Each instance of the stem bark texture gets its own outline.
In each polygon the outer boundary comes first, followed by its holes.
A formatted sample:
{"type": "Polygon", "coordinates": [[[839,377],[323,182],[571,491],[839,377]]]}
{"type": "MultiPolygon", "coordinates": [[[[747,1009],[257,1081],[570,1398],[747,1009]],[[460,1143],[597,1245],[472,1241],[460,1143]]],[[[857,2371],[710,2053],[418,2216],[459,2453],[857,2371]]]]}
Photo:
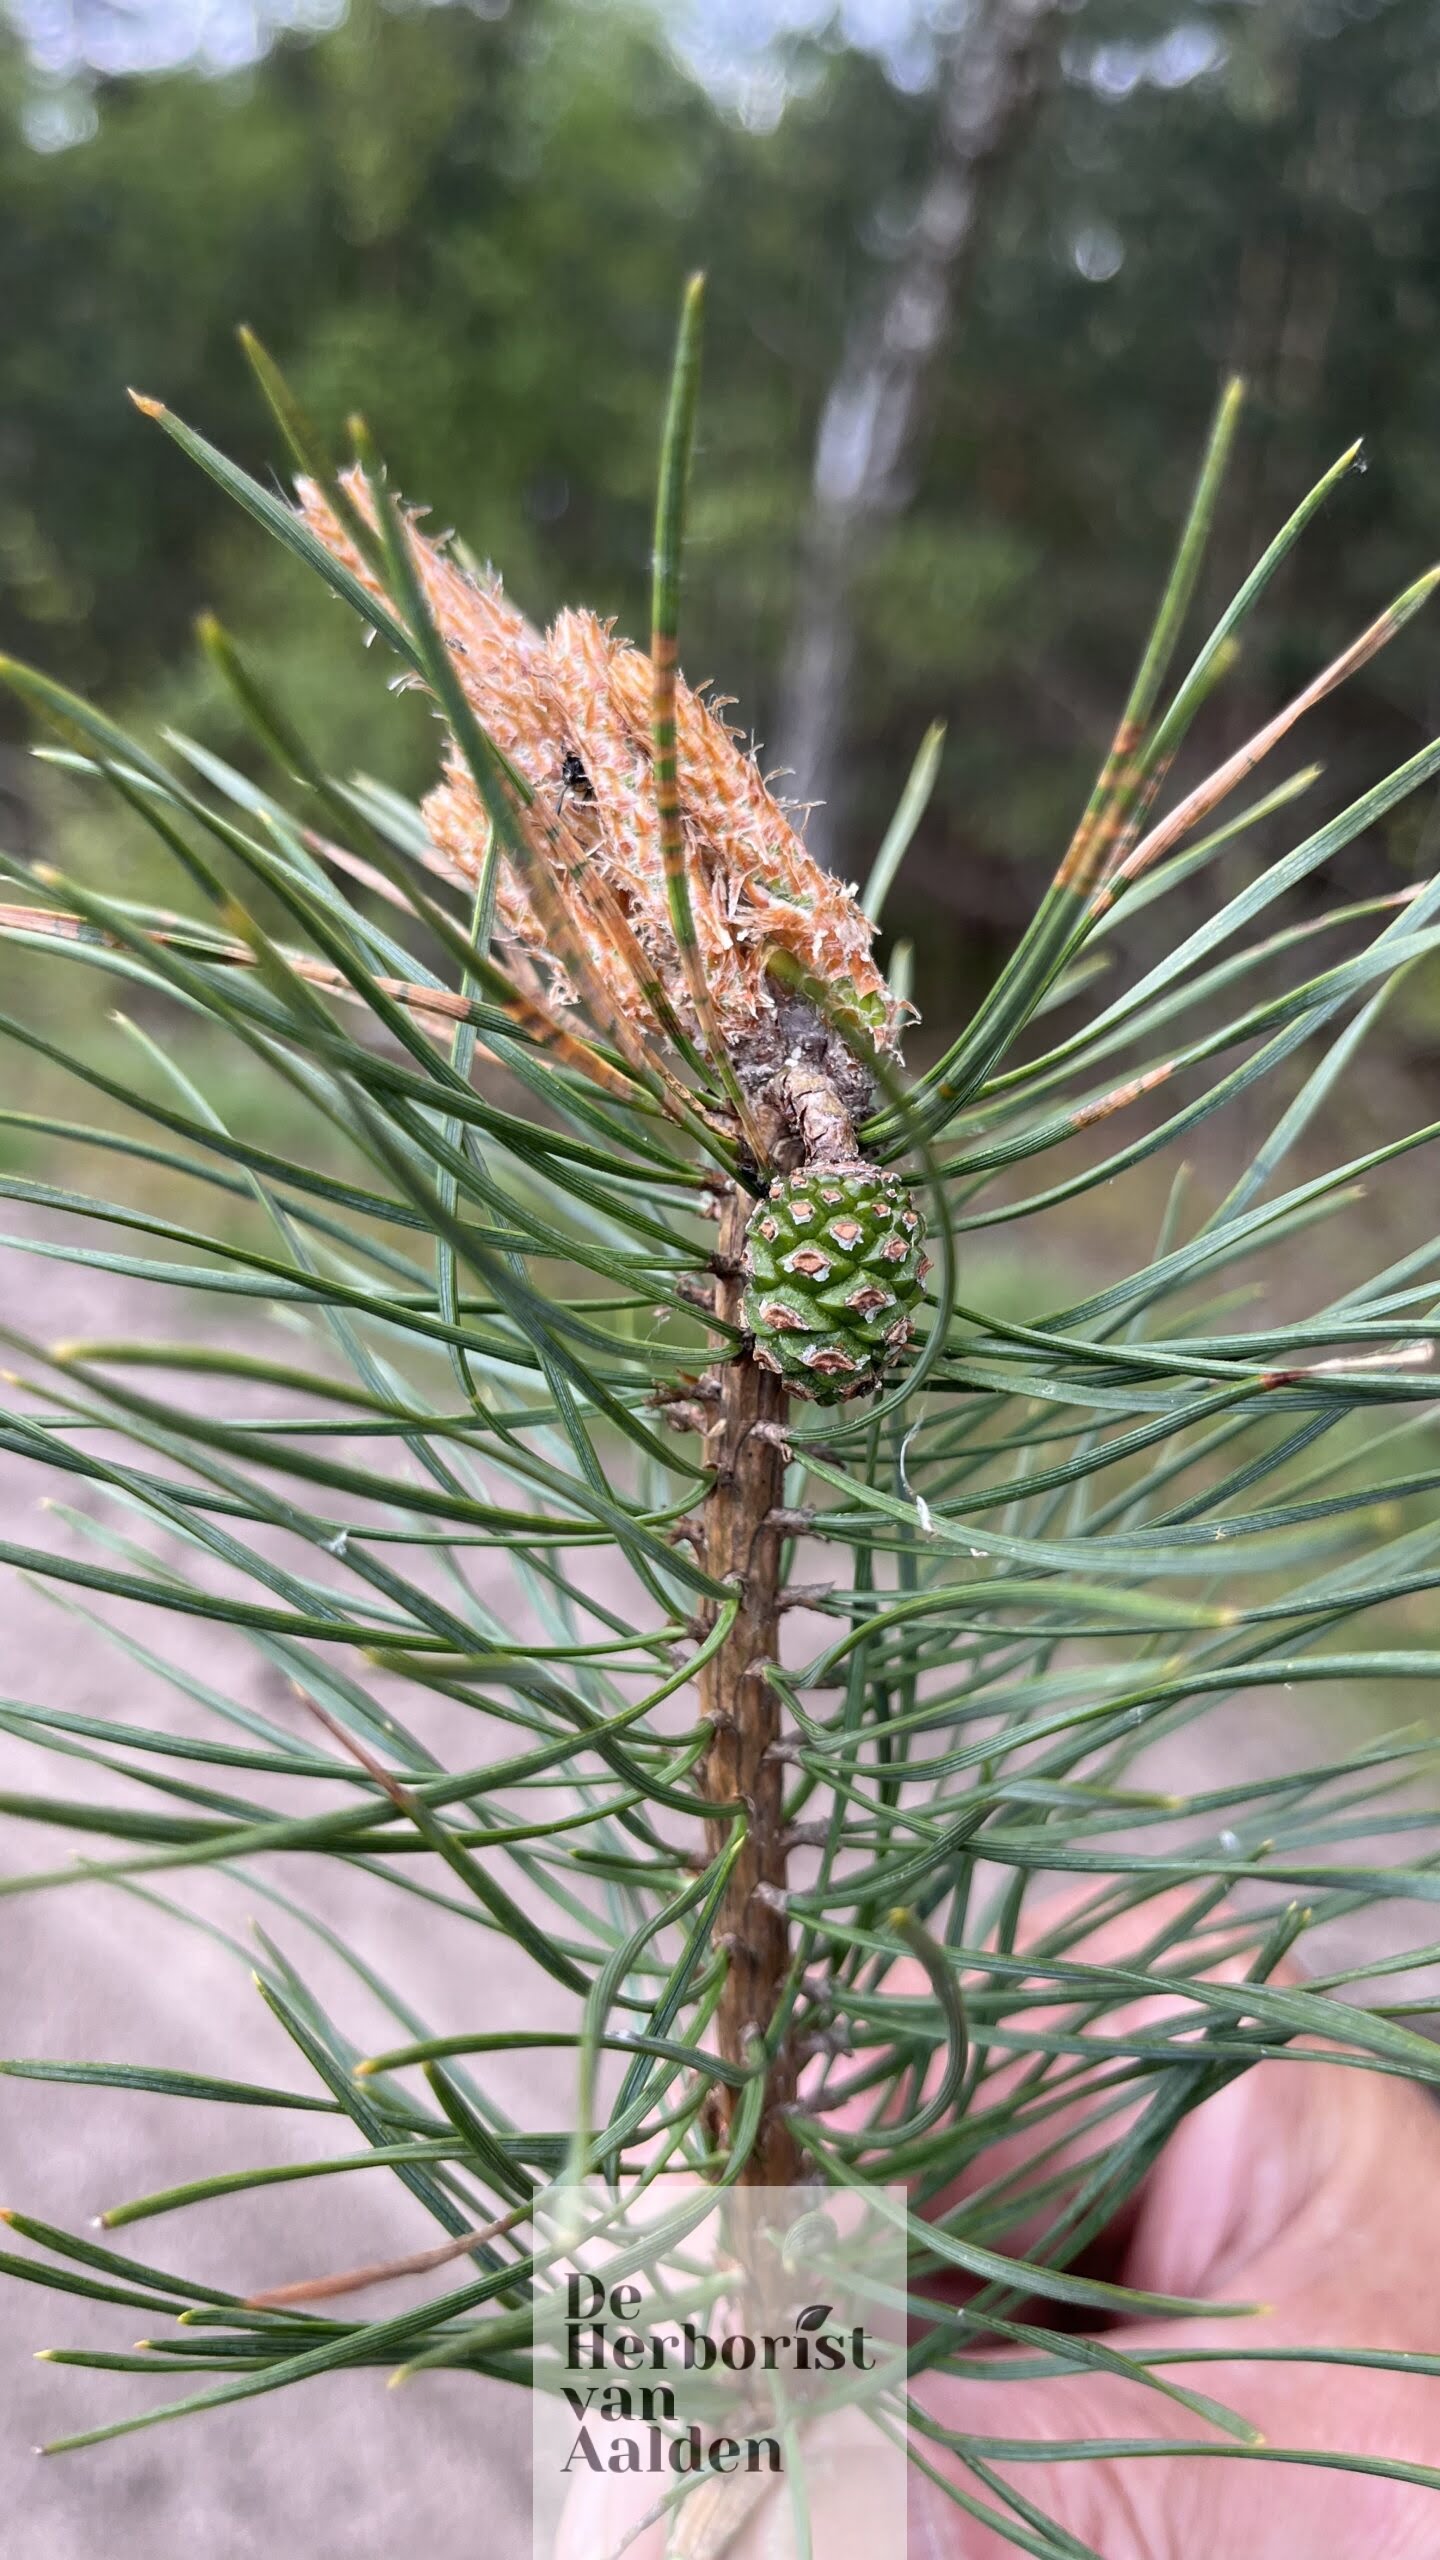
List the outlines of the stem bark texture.
{"type": "MultiPolygon", "coordinates": [[[[785,1459],[779,1442],[789,1405],[783,1382],[744,1353],[714,1371],[719,1393],[710,1445],[716,1473],[702,1513],[706,1570],[740,1590],[740,1606],[730,1633],[700,1675],[701,1704],[712,1735],[702,1767],[703,1791],[718,1809],[707,1823],[707,1846],[713,1858],[731,1842],[734,1804],[743,1806],[747,1831],[719,1913],[717,1936],[730,1961],[715,2026],[719,2052],[726,2061],[749,2068],[757,2039],[769,2045],[789,1963],[783,1765],[778,1755],[780,1704],[769,1674],[777,1658],[782,1531],[772,1518],[782,1502],[785,1459]]],[[[771,2060],[759,2133],[742,2175],[751,2184],[794,2185],[803,2173],[787,2112],[794,2092],[794,2069],[783,2040],[771,2060]]],[[[750,1202],[738,1187],[725,1206],[720,1229],[716,1313],[734,1324],[742,1322],[743,1279],[738,1275],[750,1202]]],[[[726,2122],[733,2120],[738,2091],[718,2091],[726,2122]]]]}

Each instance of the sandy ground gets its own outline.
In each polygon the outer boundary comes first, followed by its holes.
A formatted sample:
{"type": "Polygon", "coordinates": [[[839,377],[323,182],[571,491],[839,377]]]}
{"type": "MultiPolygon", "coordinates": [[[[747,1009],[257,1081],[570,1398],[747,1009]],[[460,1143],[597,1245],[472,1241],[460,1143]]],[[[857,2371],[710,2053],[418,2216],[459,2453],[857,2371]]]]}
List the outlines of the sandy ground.
{"type": "MultiPolygon", "coordinates": [[[[377,2371],[335,2376],[61,2459],[36,2460],[35,2443],[175,2394],[180,2387],[32,2362],[35,2348],[92,2343],[125,2348],[147,2325],[142,2315],[0,2281],[0,2549],[8,2560],[291,2560],[521,2560],[528,2552],[528,2404],[463,2376],[427,2376],[396,2392],[377,2371]]],[[[0,1903],[0,2053],[153,2062],[299,2088],[314,2086],[232,1950],[111,1888],[88,1884],[0,1903]]],[[[0,2198],[80,2232],[103,2207],[209,2171],[357,2147],[326,2119],[0,2080],[0,2198]]],[[[384,2172],[216,2202],[115,2236],[137,2256],[241,2291],[370,2262],[433,2243],[436,2227],[384,2172]]],[[[477,1999],[473,1932],[453,1932],[364,1879],[291,1863],[272,1872],[392,1977],[436,2031],[544,2016],[543,1983],[517,1959],[493,1966],[477,1999]]],[[[90,1714],[176,1720],[174,1695],[39,1590],[4,1576],[0,1693],[90,1714]]],[[[53,1337],[78,1330],[175,1329],[178,1313],[147,1290],[0,1253],[0,1315],[53,1337]]],[[[396,2040],[381,2011],[296,1922],[207,1878],[186,1889],[190,1905],[244,1938],[258,1916],[371,2047],[396,2040]]],[[[1187,1786],[1285,1762],[1296,1740],[1241,1700],[1204,1734],[1169,1747],[1165,1780],[1187,1786]]],[[[221,1649],[203,1625],[177,1618],[158,1633],[152,1616],[142,1631],[193,1672],[278,1716],[287,1708],[283,1688],[238,1645],[221,1649]]],[[[95,1795],[96,1775],[0,1734],[0,1788],[95,1795]]],[[[0,1538],[42,1544],[58,1533],[38,1518],[39,1471],[0,1458],[0,1538]]],[[[11,1873],[69,1860],[74,1844],[41,1826],[5,1824],[0,1862],[11,1873]]],[[[1344,1936],[1339,1951],[1409,1944],[1429,1933],[1422,1912],[1393,1903],[1344,1936]]],[[[558,2066],[499,2091],[555,2125],[565,2122],[566,2073],[558,2066]]],[[[372,2312],[412,2299],[395,2288],[361,2298],[372,2312]]]]}
{"type": "MultiPolygon", "coordinates": [[[[144,2315],[5,2280],[0,2285],[0,2543],[6,2560],[262,2560],[402,2560],[517,2560],[528,2551],[528,2402],[468,2376],[430,2376],[393,2391],[378,2370],[338,2376],[62,2458],[37,2460],[34,2445],[184,2390],[32,2361],[36,2348],[84,2344],[126,2349],[148,2327],[144,2315]]],[[[314,2085],[231,1951],[108,1887],[86,1885],[0,1903],[0,2050],[9,2056],[147,2061],[298,2088],[314,2085]]],[[[359,2147],[327,2119],[0,2080],[0,2199],[78,2232],[104,2207],[215,2170],[359,2147]]],[[[221,2201],[114,2235],[117,2248],[240,2291],[376,2261],[435,2242],[434,2222],[382,2171],[221,2201]]],[[[0,1693],[91,1715],[125,1712],[173,1723],[176,1703],[163,1684],[121,1660],[98,1634],[5,1573],[0,1693]]],[[[300,1899],[324,1897],[325,1916],[383,1967],[439,2027],[475,2023],[454,1938],[381,1899],[363,1876],[304,1873],[293,1860],[283,1880],[300,1899]]],[[[49,1335],[121,1323],[125,1310],[82,1272],[0,1255],[0,1312],[49,1335]]],[[[292,1920],[213,1886],[188,1898],[242,1937],[255,1915],[377,2045],[397,2040],[380,2011],[292,1920]]],[[[176,1619],[158,1639],[152,1612],[147,1634],[196,1673],[277,1714],[266,1672],[197,1623],[176,1619]]],[[[0,1735],[0,1787],[95,1796],[95,1776],[0,1735]]],[[[0,1537],[40,1545],[55,1534],[39,1517],[40,1471],[0,1457],[0,1537]]],[[[10,1823],[0,1857],[9,1873],[67,1861],[71,1848],[51,1829],[10,1823]]],[[[535,1985],[521,1968],[485,1982],[486,2023],[535,2013],[535,1985]]],[[[175,1315],[146,1290],[138,1324],[171,1327],[175,1315]]],[[[375,2316],[414,2297],[397,2287],[359,2299],[375,2316]]],[[[564,2121],[563,2076],[545,2092],[551,2122],[564,2121]]]]}

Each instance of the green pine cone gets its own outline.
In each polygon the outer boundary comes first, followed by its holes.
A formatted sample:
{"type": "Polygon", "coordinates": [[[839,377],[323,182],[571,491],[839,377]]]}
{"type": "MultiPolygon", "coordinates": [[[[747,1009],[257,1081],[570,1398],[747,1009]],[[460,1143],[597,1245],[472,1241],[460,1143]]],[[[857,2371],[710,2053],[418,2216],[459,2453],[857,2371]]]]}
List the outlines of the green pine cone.
{"type": "Polygon", "coordinates": [[[876,1384],[911,1334],[910,1315],[928,1268],[922,1250],[924,1223],[901,1177],[862,1161],[812,1163],[772,1182],[767,1197],[755,1205],[746,1230],[744,1315],[758,1362],[782,1375],[794,1392],[821,1402],[836,1402],[876,1384]]]}

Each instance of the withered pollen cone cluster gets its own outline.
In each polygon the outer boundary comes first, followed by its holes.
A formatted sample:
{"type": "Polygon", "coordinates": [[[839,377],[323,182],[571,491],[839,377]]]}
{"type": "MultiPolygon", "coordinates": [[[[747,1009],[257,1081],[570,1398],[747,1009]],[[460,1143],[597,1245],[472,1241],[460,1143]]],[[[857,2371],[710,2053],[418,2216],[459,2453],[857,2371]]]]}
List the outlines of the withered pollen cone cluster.
{"type": "MultiPolygon", "coordinates": [[[[533,792],[545,825],[528,829],[538,859],[550,859],[593,968],[619,1015],[658,1036],[651,1006],[605,918],[608,890],[689,1036],[701,1040],[670,922],[652,772],[650,659],[587,609],[566,609],[543,634],[508,600],[496,575],[475,573],[447,544],[422,533],[411,514],[406,520],[414,561],[435,623],[478,722],[533,792]]],[[[795,1054],[798,1014],[816,1018],[770,977],[770,958],[780,952],[827,990],[839,1015],[852,1014],[878,1050],[893,1051],[904,1014],[870,955],[872,929],[854,894],[811,858],[750,753],[713,705],[679,679],[676,706],[679,784],[691,902],[717,1027],[743,1083],[757,1091],[795,1054]]],[[[463,878],[476,879],[489,847],[490,822],[464,756],[452,737],[445,748],[443,777],[423,804],[427,828],[437,849],[463,878]]],[[[500,885],[498,927],[510,959],[554,1005],[576,1000],[523,879],[507,860],[500,885]]],[[[378,599],[381,586],[320,489],[301,480],[299,504],[308,527],[378,599]]],[[[358,507],[369,509],[367,485],[357,472],[346,484],[358,507]]],[[[847,1052],[851,1108],[864,1104],[847,1052]]]]}
{"type": "MultiPolygon", "coordinates": [[[[679,679],[675,706],[680,807],[690,900],[717,1034],[748,1097],[777,1172],[746,1228],[744,1312],[755,1358],[803,1396],[831,1402],[877,1385],[911,1335],[911,1312],[924,1281],[923,1223],[899,1177],[863,1161],[854,1127],[874,1097],[860,1052],[894,1053],[906,1009],[892,994],[871,956],[872,928],[854,894],[813,859],[721,710],[679,679]],[[773,968],[778,954],[825,997],[822,1005],[773,968]]],[[[647,1037],[663,1038],[649,975],[695,1046],[706,1046],[671,923],[652,764],[653,663],[588,610],[565,609],[542,634],[507,599],[497,576],[477,572],[407,515],[406,532],[431,616],[481,728],[534,795],[533,808],[517,810],[532,864],[547,863],[602,999],[647,1037]]],[[[496,923],[511,969],[551,1007],[578,1002],[526,869],[508,855],[501,867],[496,923]]],[[[461,746],[447,733],[443,777],[422,804],[431,844],[459,878],[477,879],[491,844],[490,818],[461,746]]],[[[379,600],[384,588],[320,489],[302,480],[299,505],[310,529],[379,600]]],[[[356,506],[368,512],[370,492],[358,472],[346,484],[356,506]]]]}

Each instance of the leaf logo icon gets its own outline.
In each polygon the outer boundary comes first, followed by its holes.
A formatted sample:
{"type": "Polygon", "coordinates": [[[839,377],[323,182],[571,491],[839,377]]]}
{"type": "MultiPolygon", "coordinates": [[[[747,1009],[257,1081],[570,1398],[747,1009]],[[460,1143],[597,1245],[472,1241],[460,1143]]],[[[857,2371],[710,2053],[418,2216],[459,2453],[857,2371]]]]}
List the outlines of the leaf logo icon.
{"type": "Polygon", "coordinates": [[[826,2303],[816,2303],[807,2307],[797,2315],[795,2325],[798,2332],[813,2332],[822,2329],[830,2317],[833,2306],[826,2303]]]}

